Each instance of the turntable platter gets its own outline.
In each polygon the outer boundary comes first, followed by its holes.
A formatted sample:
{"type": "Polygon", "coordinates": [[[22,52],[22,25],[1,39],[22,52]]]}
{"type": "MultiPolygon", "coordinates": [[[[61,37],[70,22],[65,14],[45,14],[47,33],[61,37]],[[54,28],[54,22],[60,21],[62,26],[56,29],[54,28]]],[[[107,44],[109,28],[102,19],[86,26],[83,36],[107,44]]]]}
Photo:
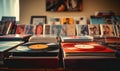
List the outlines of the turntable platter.
{"type": "Polygon", "coordinates": [[[34,45],[30,45],[29,48],[35,50],[45,49],[49,47],[45,44],[32,44],[34,45]]]}

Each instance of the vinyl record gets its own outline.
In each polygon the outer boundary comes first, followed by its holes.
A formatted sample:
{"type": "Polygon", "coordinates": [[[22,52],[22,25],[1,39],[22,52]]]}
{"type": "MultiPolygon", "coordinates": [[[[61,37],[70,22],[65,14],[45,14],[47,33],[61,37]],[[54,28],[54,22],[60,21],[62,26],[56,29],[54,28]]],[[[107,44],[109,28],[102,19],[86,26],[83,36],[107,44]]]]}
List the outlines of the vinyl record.
{"type": "Polygon", "coordinates": [[[33,42],[29,42],[22,45],[23,46],[18,46],[16,49],[16,50],[21,51],[32,51],[36,50],[41,51],[50,51],[58,49],[59,45],[56,43],[37,43],[33,42]]]}
{"type": "Polygon", "coordinates": [[[63,47],[65,49],[73,50],[82,51],[102,51],[106,49],[105,47],[101,45],[97,45],[93,44],[94,45],[90,44],[92,45],[88,44],[82,44],[78,43],[80,44],[76,43],[67,43],[69,44],[64,44],[63,47]]]}
{"type": "Polygon", "coordinates": [[[48,48],[49,47],[45,44],[32,44],[34,45],[30,45],[29,48],[33,50],[39,50],[48,48]]]}

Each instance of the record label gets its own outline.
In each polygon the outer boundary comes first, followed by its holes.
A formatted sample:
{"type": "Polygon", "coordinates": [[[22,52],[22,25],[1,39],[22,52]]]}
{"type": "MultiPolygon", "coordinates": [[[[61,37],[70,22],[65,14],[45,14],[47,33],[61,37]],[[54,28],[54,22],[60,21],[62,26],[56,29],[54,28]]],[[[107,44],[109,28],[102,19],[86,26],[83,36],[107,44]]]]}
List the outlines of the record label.
{"type": "Polygon", "coordinates": [[[48,48],[48,46],[44,44],[32,44],[34,45],[30,45],[29,48],[35,50],[44,49],[48,48]]]}

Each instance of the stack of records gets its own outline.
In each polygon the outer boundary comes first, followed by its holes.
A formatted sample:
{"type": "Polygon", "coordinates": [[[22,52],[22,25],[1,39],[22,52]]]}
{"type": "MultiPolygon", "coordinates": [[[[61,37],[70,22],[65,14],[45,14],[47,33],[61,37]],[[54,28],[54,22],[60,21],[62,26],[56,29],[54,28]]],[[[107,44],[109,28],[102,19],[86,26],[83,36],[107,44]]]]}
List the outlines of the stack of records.
{"type": "Polygon", "coordinates": [[[88,42],[93,41],[93,37],[91,36],[71,36],[69,37],[61,37],[61,42],[88,42]]]}
{"type": "Polygon", "coordinates": [[[95,42],[80,42],[78,43],[61,43],[64,54],[64,56],[67,56],[65,57],[70,56],[85,56],[83,55],[90,56],[114,56],[114,54],[115,50],[113,50],[105,46],[98,44],[95,42]]]}
{"type": "Polygon", "coordinates": [[[0,36],[0,41],[28,41],[28,39],[29,39],[31,35],[29,34],[8,34],[10,35],[6,35],[0,36]]]}
{"type": "Polygon", "coordinates": [[[17,46],[23,44],[23,42],[21,41],[1,41],[0,44],[0,61],[1,63],[4,59],[5,53],[11,49],[12,49],[17,46]]]}
{"type": "Polygon", "coordinates": [[[58,36],[47,35],[43,35],[37,36],[39,35],[35,35],[31,37],[30,36],[29,42],[35,42],[48,43],[57,43],[58,42],[57,37],[58,36]]]}
{"type": "Polygon", "coordinates": [[[43,43],[30,42],[26,43],[13,49],[8,51],[8,54],[9,56],[5,58],[5,64],[9,67],[23,67],[21,68],[25,67],[29,67],[32,68],[30,67],[39,68],[37,67],[42,68],[55,68],[59,66],[59,49],[60,47],[58,43],[43,43]]]}

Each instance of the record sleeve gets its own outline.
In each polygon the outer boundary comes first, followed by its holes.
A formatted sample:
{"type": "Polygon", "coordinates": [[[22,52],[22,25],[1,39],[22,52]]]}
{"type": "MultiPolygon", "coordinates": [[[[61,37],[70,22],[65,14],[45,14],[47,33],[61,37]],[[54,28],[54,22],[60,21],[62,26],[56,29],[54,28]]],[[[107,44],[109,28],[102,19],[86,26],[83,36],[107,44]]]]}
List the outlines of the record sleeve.
{"type": "Polygon", "coordinates": [[[73,17],[64,17],[60,20],[62,20],[61,23],[62,24],[74,24],[74,20],[73,17]]]}
{"type": "Polygon", "coordinates": [[[74,24],[79,24],[86,25],[87,23],[87,18],[84,16],[80,16],[82,17],[74,17],[74,24]]]}
{"type": "Polygon", "coordinates": [[[67,27],[67,36],[75,36],[76,34],[76,29],[75,31],[76,27],[74,24],[72,25],[67,24],[66,27],[67,25],[66,29],[67,27]]]}
{"type": "Polygon", "coordinates": [[[50,35],[51,31],[50,33],[51,27],[51,25],[49,24],[45,24],[44,26],[44,30],[43,31],[44,35],[50,35]]]}
{"type": "Polygon", "coordinates": [[[25,25],[25,34],[29,34],[34,35],[35,33],[35,31],[36,25],[25,25]]]}
{"type": "Polygon", "coordinates": [[[88,24],[89,35],[92,36],[101,36],[101,30],[100,25],[90,24],[89,26],[88,24]]]}
{"type": "Polygon", "coordinates": [[[93,37],[91,36],[68,36],[64,37],[66,36],[61,36],[61,42],[88,42],[93,41],[93,37]]]}
{"type": "Polygon", "coordinates": [[[16,29],[16,33],[14,34],[25,34],[25,24],[18,24],[16,29]]]}
{"type": "Polygon", "coordinates": [[[115,37],[116,36],[115,31],[115,29],[113,25],[109,24],[102,24],[101,27],[101,29],[103,37],[115,37]]]}
{"type": "Polygon", "coordinates": [[[76,25],[77,35],[78,36],[88,36],[89,34],[88,25],[78,25],[80,24],[76,25]]]}
{"type": "Polygon", "coordinates": [[[90,16],[90,24],[105,24],[105,20],[104,17],[100,16],[90,16]]]}
{"type": "Polygon", "coordinates": [[[57,43],[58,41],[57,36],[49,35],[39,35],[41,36],[37,35],[33,35],[35,36],[31,36],[29,40],[29,42],[35,42],[48,43],[52,43],[50,42],[57,43]]]}
{"type": "Polygon", "coordinates": [[[61,28],[62,30],[62,25],[58,25],[54,24],[52,25],[51,26],[51,35],[58,36],[60,36],[61,28]]]}
{"type": "Polygon", "coordinates": [[[36,25],[35,34],[36,35],[43,35],[43,31],[44,27],[43,25],[36,25]]]}
{"type": "Polygon", "coordinates": [[[49,19],[49,23],[48,24],[54,25],[52,24],[59,25],[61,24],[61,18],[59,17],[52,17],[49,19]]]}

